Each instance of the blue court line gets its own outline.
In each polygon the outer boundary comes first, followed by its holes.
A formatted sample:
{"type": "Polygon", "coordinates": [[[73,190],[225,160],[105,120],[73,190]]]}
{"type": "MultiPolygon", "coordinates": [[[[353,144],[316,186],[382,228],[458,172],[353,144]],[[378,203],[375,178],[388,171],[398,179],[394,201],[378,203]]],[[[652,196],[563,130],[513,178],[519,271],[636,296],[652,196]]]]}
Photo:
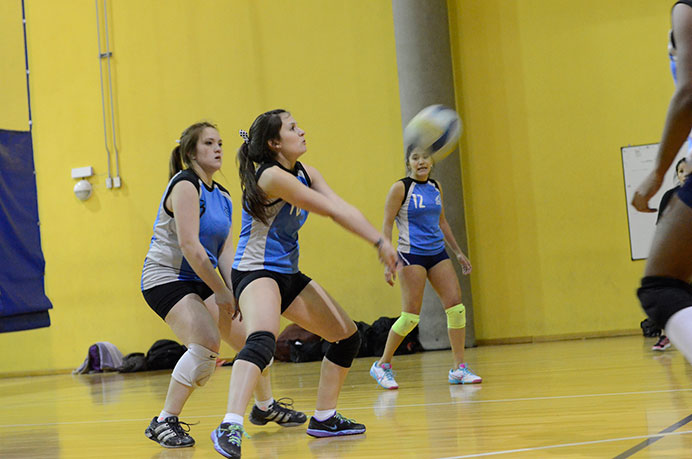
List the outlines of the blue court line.
{"type": "MultiPolygon", "coordinates": [[[[628,458],[657,441],[665,437],[663,435],[658,435],[647,439],[638,444],[624,452],[614,457],[613,459],[623,459],[628,458]]],[[[665,434],[670,433],[676,430],[686,424],[692,421],[692,414],[691,414],[674,424],[659,432],[659,434],[665,434]]]]}

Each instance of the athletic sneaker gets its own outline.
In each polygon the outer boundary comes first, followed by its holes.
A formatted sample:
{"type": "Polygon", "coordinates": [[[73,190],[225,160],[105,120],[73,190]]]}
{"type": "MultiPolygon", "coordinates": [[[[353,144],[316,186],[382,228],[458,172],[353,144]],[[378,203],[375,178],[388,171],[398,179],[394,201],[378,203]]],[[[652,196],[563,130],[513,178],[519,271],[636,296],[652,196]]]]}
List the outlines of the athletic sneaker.
{"type": "Polygon", "coordinates": [[[467,365],[462,363],[457,369],[452,369],[449,371],[448,380],[450,384],[476,384],[482,382],[482,378],[473,373],[468,367],[467,365]]]}
{"type": "Polygon", "coordinates": [[[653,351],[663,351],[669,348],[670,348],[671,344],[669,340],[665,335],[661,335],[659,339],[656,343],[652,348],[653,351]]]}
{"type": "Polygon", "coordinates": [[[255,425],[264,425],[271,421],[275,422],[280,425],[286,427],[298,426],[306,422],[307,418],[305,414],[299,411],[293,410],[293,400],[289,398],[282,398],[273,402],[266,411],[262,410],[254,404],[248,420],[255,425]]]}
{"type": "Polygon", "coordinates": [[[307,430],[307,434],[316,437],[324,437],[350,435],[361,434],[366,431],[366,427],[362,424],[357,423],[353,420],[344,417],[338,412],[326,420],[320,422],[312,416],[307,430]]]}
{"type": "Polygon", "coordinates": [[[398,385],[394,378],[392,369],[391,368],[391,364],[387,363],[381,364],[376,360],[371,367],[370,371],[370,375],[377,381],[379,385],[386,389],[398,389],[398,385]]]}
{"type": "Polygon", "coordinates": [[[211,434],[211,438],[213,442],[215,450],[227,458],[241,458],[241,445],[243,432],[243,428],[240,424],[232,423],[221,423],[211,434]]]}
{"type": "Polygon", "coordinates": [[[190,424],[179,421],[177,416],[166,417],[163,421],[159,422],[157,416],[152,419],[150,424],[145,431],[145,435],[152,440],[167,448],[175,448],[190,447],[195,444],[194,439],[187,433],[190,429],[190,424]],[[187,427],[184,430],[183,426],[187,427]]]}

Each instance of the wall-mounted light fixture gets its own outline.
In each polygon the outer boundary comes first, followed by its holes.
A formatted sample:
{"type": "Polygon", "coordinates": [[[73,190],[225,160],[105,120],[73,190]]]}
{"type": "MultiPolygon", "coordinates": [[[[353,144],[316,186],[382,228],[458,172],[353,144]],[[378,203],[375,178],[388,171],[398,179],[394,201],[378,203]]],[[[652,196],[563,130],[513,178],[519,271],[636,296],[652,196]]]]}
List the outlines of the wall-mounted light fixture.
{"type": "Polygon", "coordinates": [[[92,192],[92,185],[85,179],[93,175],[93,166],[86,166],[88,167],[73,168],[71,172],[72,179],[80,179],[75,185],[73,190],[77,198],[82,201],[87,200],[91,196],[92,192]]]}

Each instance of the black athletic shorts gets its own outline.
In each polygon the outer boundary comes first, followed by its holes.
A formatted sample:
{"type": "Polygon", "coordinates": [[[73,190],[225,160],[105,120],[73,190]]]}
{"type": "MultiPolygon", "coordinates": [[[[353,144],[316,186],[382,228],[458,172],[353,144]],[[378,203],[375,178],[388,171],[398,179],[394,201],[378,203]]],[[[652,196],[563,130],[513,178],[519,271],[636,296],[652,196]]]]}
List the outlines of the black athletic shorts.
{"type": "Polygon", "coordinates": [[[200,296],[202,300],[206,300],[214,293],[205,283],[192,281],[176,281],[156,286],[142,291],[143,296],[150,307],[164,320],[166,316],[175,305],[185,296],[191,293],[194,293],[200,296]]]}
{"type": "Polygon", "coordinates": [[[281,314],[285,311],[295,299],[310,282],[312,279],[301,272],[291,274],[287,274],[266,270],[240,271],[233,269],[231,274],[234,296],[238,300],[243,290],[253,281],[260,278],[272,278],[278,285],[281,297],[281,314]]]}
{"type": "Polygon", "coordinates": [[[449,258],[449,257],[444,248],[442,251],[437,254],[429,256],[398,252],[399,256],[403,261],[405,266],[414,265],[419,265],[423,267],[427,270],[429,270],[440,262],[449,258]]]}

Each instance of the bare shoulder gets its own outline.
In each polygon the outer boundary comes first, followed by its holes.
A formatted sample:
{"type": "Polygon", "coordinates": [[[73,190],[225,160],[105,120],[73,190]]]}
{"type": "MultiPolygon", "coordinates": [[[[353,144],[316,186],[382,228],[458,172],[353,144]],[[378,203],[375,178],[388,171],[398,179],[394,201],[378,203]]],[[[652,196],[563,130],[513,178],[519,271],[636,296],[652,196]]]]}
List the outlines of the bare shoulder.
{"type": "Polygon", "coordinates": [[[271,200],[282,197],[286,189],[291,187],[292,183],[296,178],[279,167],[267,167],[261,174],[257,182],[258,185],[265,194],[267,198],[271,200]]]}
{"type": "Polygon", "coordinates": [[[404,183],[400,180],[398,180],[390,187],[389,194],[394,196],[395,197],[399,196],[403,197],[404,192],[405,188],[404,183]]]}
{"type": "Polygon", "coordinates": [[[193,183],[187,180],[181,180],[174,184],[172,188],[166,201],[169,205],[173,199],[181,199],[197,199],[199,196],[199,192],[193,183]]]}
{"type": "Polygon", "coordinates": [[[258,184],[262,187],[271,183],[278,181],[284,180],[288,178],[292,177],[292,175],[280,167],[276,166],[270,166],[261,172],[258,182],[258,184]]]}

